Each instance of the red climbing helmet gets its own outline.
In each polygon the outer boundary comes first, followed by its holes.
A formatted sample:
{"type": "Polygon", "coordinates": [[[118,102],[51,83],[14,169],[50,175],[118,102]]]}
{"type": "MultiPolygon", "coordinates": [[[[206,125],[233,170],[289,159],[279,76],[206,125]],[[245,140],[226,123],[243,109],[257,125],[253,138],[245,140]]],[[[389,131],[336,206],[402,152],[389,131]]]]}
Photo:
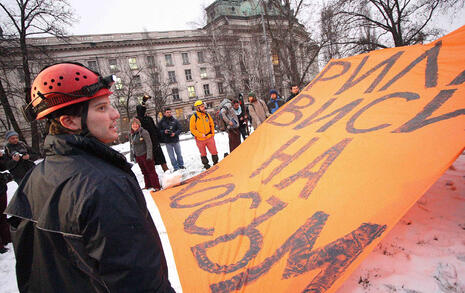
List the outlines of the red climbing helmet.
{"type": "Polygon", "coordinates": [[[111,94],[110,88],[116,79],[114,75],[105,77],[101,77],[98,73],[93,71],[78,63],[60,63],[48,67],[42,70],[35,79],[32,85],[31,92],[31,102],[27,105],[23,106],[23,113],[28,121],[43,119],[47,115],[57,110],[70,105],[80,103],[95,98],[111,94]]]}

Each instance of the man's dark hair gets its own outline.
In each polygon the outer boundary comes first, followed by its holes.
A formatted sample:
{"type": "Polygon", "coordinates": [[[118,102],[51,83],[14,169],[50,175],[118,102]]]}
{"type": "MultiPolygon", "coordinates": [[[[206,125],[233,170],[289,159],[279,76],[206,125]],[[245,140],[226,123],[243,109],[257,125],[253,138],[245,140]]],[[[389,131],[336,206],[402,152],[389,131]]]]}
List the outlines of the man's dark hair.
{"type": "Polygon", "coordinates": [[[165,107],[167,108],[164,108],[164,112],[173,110],[169,107],[165,107]]]}
{"type": "Polygon", "coordinates": [[[238,103],[240,103],[239,100],[236,99],[232,100],[232,102],[233,104],[238,103]]]}
{"type": "Polygon", "coordinates": [[[59,117],[63,115],[67,115],[71,116],[82,117],[84,111],[87,111],[89,100],[81,103],[73,104],[57,110],[47,115],[48,120],[46,126],[49,134],[56,135],[69,133],[73,133],[77,134],[81,131],[73,131],[62,126],[59,121],[59,117]]]}

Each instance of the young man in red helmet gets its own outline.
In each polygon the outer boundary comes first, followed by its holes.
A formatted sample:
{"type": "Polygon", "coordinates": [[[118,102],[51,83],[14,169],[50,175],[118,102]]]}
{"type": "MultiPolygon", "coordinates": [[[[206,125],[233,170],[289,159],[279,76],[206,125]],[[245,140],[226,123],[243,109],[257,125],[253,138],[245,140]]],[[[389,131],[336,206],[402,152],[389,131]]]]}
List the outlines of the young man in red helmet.
{"type": "Polygon", "coordinates": [[[19,292],[174,292],[168,280],[167,266],[159,236],[148,212],[144,198],[130,165],[122,155],[106,145],[118,138],[116,123],[120,113],[110,105],[109,96],[113,78],[105,78],[81,65],[73,63],[61,63],[49,67],[40,72],[34,81],[31,91],[31,103],[23,108],[28,120],[47,118],[50,126],[44,145],[46,158],[24,177],[6,211],[11,217],[10,223],[17,264],[16,269],[19,292]]]}

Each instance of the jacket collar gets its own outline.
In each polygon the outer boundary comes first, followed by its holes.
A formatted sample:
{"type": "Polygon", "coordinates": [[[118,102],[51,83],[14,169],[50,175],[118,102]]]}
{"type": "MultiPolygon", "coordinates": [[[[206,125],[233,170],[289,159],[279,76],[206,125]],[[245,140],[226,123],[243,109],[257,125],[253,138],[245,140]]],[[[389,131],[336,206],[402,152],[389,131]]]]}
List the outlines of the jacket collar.
{"type": "Polygon", "coordinates": [[[125,156],[93,137],[84,137],[79,135],[69,134],[62,134],[60,135],[48,135],[45,140],[44,147],[46,156],[58,155],[69,156],[67,155],[89,154],[99,158],[119,168],[133,176],[135,176],[131,170],[132,164],[127,162],[125,156]]]}

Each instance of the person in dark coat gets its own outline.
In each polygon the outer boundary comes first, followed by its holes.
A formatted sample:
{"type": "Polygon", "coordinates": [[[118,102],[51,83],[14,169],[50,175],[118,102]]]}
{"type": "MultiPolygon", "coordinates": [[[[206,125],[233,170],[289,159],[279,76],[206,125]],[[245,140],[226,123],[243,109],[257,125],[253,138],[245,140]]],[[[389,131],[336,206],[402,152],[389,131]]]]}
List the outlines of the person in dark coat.
{"type": "Polygon", "coordinates": [[[291,88],[291,95],[287,98],[286,102],[288,102],[298,95],[300,90],[298,85],[292,85],[291,88]]]}
{"type": "Polygon", "coordinates": [[[270,92],[270,98],[267,104],[268,109],[271,114],[273,114],[277,109],[283,105],[284,105],[285,101],[279,96],[277,91],[273,89],[270,92]]]}
{"type": "Polygon", "coordinates": [[[179,141],[179,135],[181,132],[181,126],[178,120],[172,116],[171,108],[166,108],[164,111],[164,115],[159,124],[160,128],[160,132],[166,145],[170,160],[175,172],[177,169],[185,169],[184,164],[183,158],[179,141]]]}
{"type": "Polygon", "coordinates": [[[113,80],[111,76],[103,77],[79,64],[73,63],[59,63],[42,70],[34,81],[31,90],[32,102],[24,109],[28,120],[48,118],[50,123],[49,132],[44,143],[45,159],[23,178],[5,211],[10,217],[11,234],[16,258],[16,272],[19,292],[162,292],[174,292],[168,279],[168,272],[162,245],[156,228],[147,209],[145,200],[136,178],[124,156],[107,145],[118,138],[117,121],[120,115],[110,102],[109,97],[113,80]],[[60,87],[49,89],[52,80],[61,80],[60,87]]]}
{"type": "Polygon", "coordinates": [[[8,143],[6,145],[4,151],[5,151],[5,155],[8,159],[7,164],[7,168],[18,185],[22,179],[29,170],[35,166],[33,161],[39,158],[39,156],[35,155],[30,147],[23,142],[19,140],[19,136],[17,132],[11,130],[6,132],[5,137],[8,143]]]}
{"type": "Polygon", "coordinates": [[[163,153],[162,149],[160,145],[161,138],[160,136],[160,132],[154,121],[152,117],[146,115],[146,109],[145,102],[142,103],[144,104],[136,106],[137,117],[141,123],[142,127],[149,132],[152,142],[153,148],[153,152],[155,165],[160,165],[165,173],[168,169],[165,157],[163,153]]]}
{"type": "MultiPolygon", "coordinates": [[[[7,205],[7,183],[13,179],[10,173],[6,172],[0,172],[0,253],[2,254],[8,251],[8,250],[5,246],[12,241],[11,240],[9,229],[9,225],[7,221],[6,215],[3,213],[7,205]]],[[[5,171],[7,168],[6,160],[7,161],[6,157],[2,151],[0,151],[0,171],[5,171]]]]}

